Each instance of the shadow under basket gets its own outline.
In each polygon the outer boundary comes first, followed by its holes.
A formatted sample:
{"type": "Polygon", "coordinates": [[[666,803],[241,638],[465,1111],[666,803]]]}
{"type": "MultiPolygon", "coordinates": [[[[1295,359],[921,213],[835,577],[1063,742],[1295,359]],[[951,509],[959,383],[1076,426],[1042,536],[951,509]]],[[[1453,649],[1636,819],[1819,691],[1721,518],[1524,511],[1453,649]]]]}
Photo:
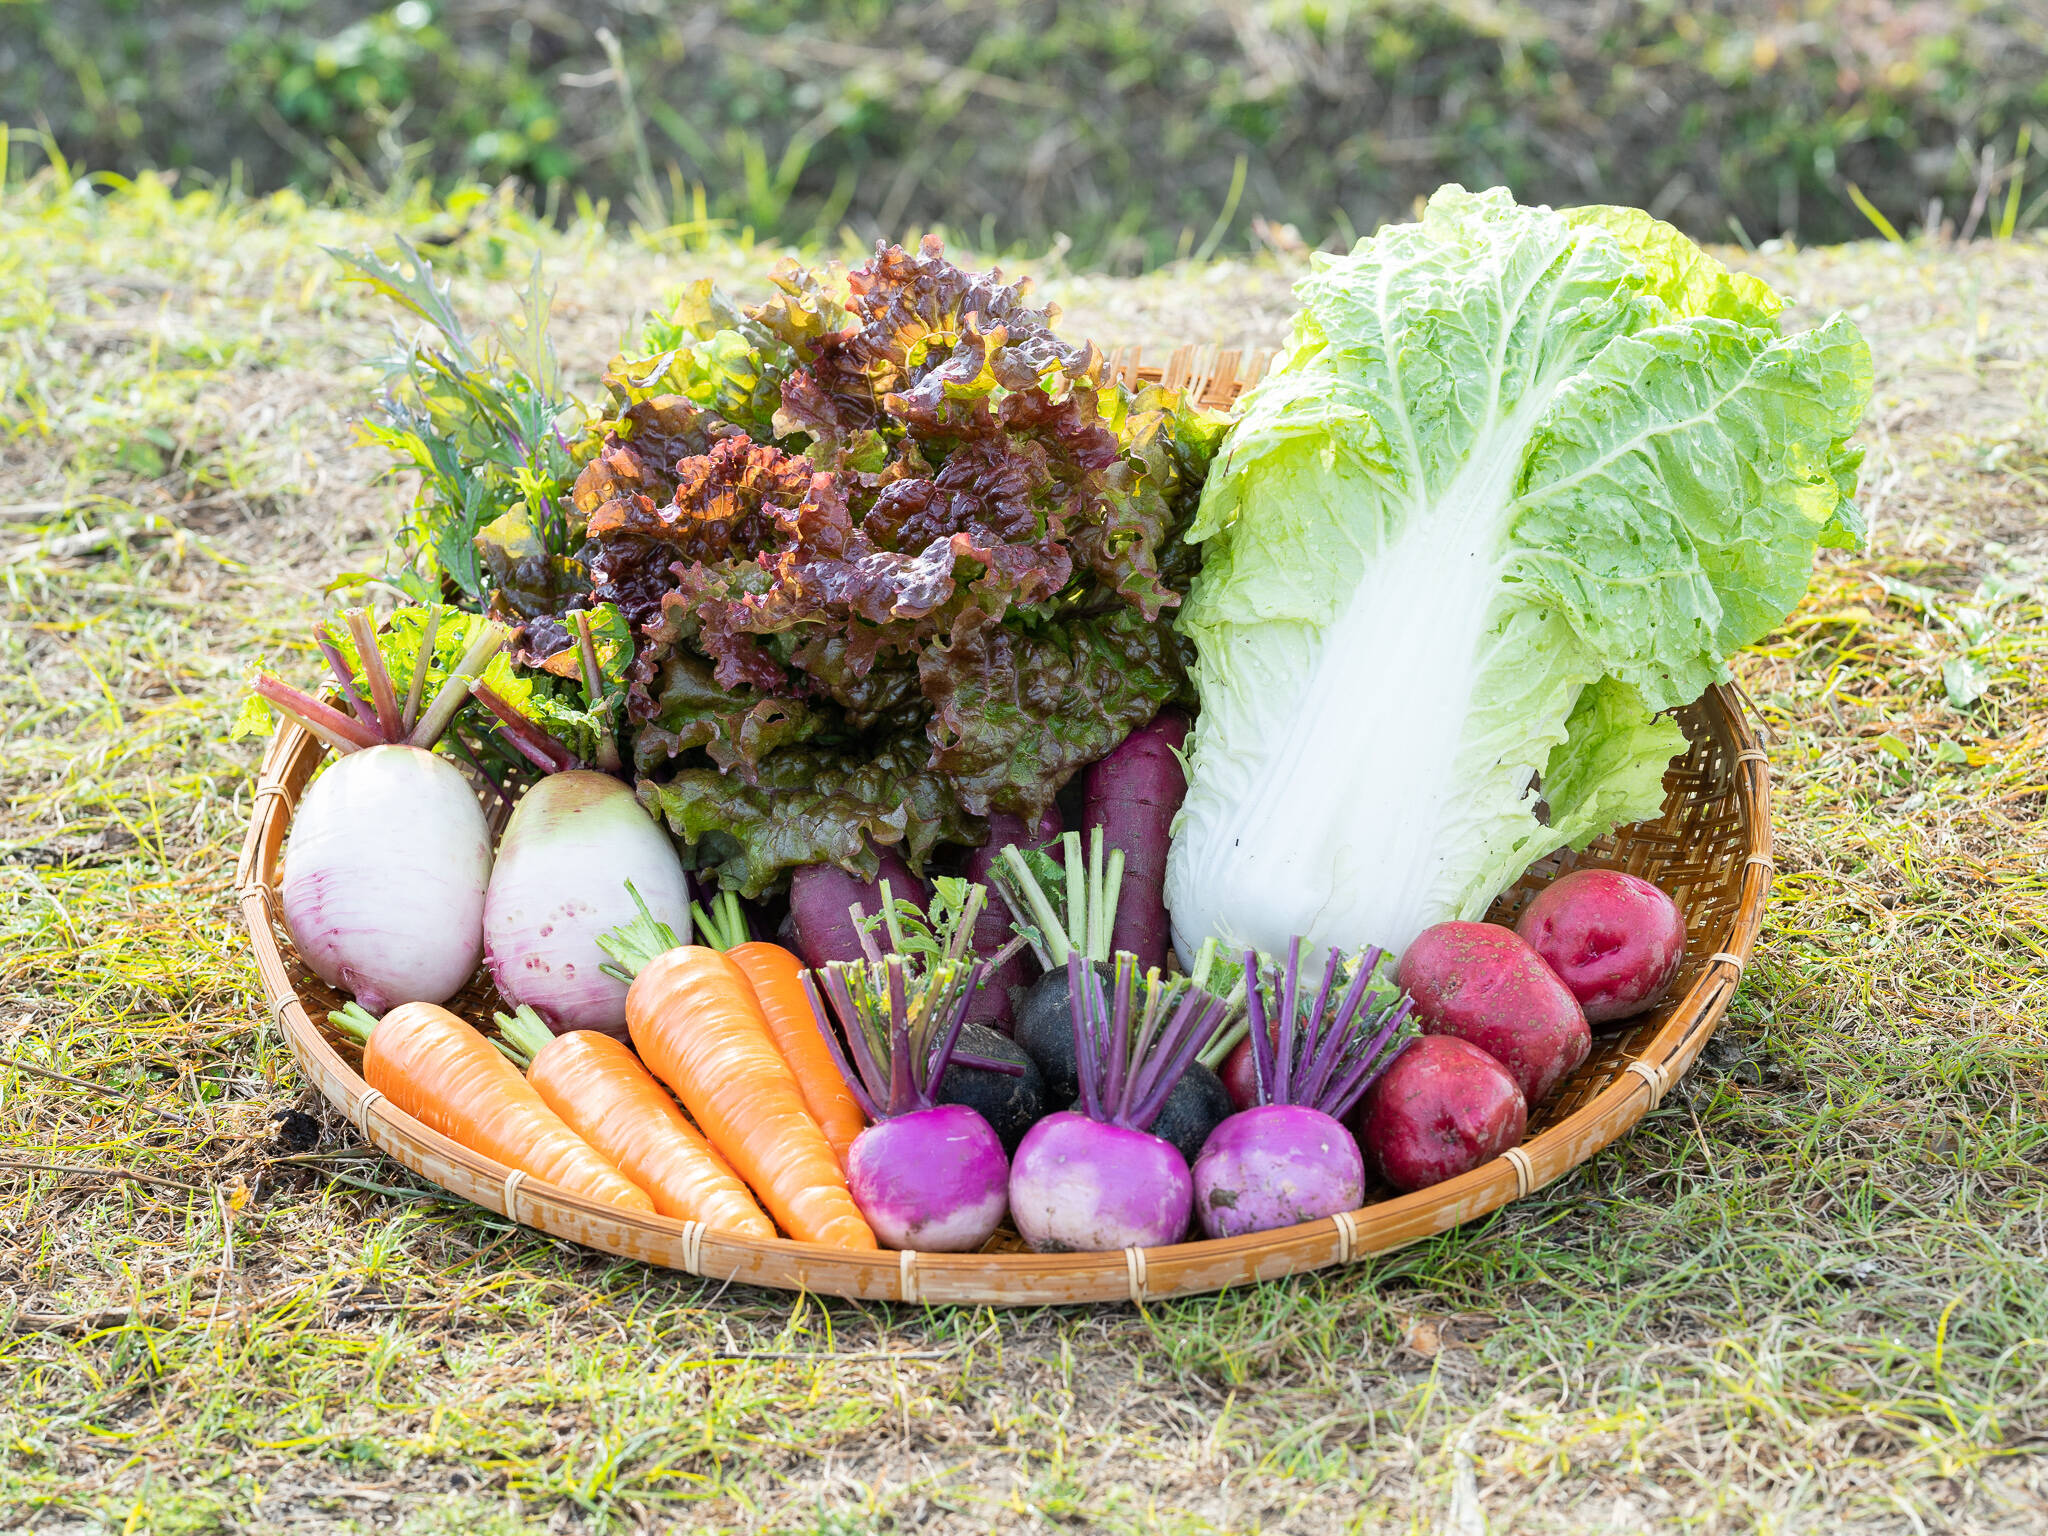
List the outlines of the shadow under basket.
{"type": "MultiPolygon", "coordinates": [[[[345,1001],[301,965],[279,920],[278,865],[292,815],[325,750],[295,724],[280,728],[264,760],[234,884],[270,1011],[311,1083],[373,1144],[436,1186],[518,1222],[605,1252],[716,1279],[859,1298],[941,1303],[1031,1305],[1159,1299],[1276,1278],[1406,1246],[1488,1213],[1563,1176],[1633,1127],[1690,1067],[1724,1016],[1758,932],[1772,873],[1767,764],[1731,690],[1717,687],[1675,714],[1690,748],[1667,772],[1662,815],[1539,862],[1498,899],[1488,917],[1511,924],[1528,899],[1559,875],[1578,866],[1623,869],[1661,886],[1686,912],[1689,949],[1666,1003],[1595,1038],[1591,1057],[1532,1116],[1526,1140],[1498,1159],[1441,1184],[1319,1221],[1241,1237],[1098,1253],[1033,1254],[1007,1228],[979,1253],[853,1252],[781,1239],[752,1239],[595,1203],[470,1151],[398,1110],[363,1081],[359,1048],[326,1024],[326,1014],[345,1001]]],[[[1206,406],[1227,407],[1242,377],[1257,377],[1258,361],[1188,349],[1164,369],[1167,382],[1191,387],[1206,406]]],[[[494,998],[481,976],[449,1006],[488,1029],[494,998]]],[[[1160,377],[1127,354],[1111,354],[1111,367],[1128,380],[1160,377]]]]}

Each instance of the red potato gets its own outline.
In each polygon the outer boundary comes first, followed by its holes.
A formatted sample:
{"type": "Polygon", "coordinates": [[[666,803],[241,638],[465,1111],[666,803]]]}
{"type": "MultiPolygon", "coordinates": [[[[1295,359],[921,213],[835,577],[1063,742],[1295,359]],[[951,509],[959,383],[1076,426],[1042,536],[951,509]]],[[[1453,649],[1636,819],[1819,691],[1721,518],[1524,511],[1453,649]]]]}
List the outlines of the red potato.
{"type": "Polygon", "coordinates": [[[1675,901],[1654,884],[1622,871],[1583,868],[1564,875],[1534,897],[1517,922],[1516,932],[1545,961],[1577,999],[1589,1024],[1626,1018],[1655,1006],[1667,994],[1682,961],[1686,942],[1686,919],[1675,901]]]}
{"type": "Polygon", "coordinates": [[[1538,954],[1510,928],[1486,923],[1446,922],[1424,930],[1401,956],[1395,979],[1414,999],[1416,1018],[1424,1034],[1459,1037],[1493,1056],[1510,1072],[1530,1106],[1539,1104],[1590,1055],[1590,1029],[1575,997],[1538,954]]]}
{"type": "Polygon", "coordinates": [[[1176,752],[1184,745],[1190,727],[1186,716],[1169,708],[1130,735],[1110,753],[1087,770],[1083,834],[1100,825],[1108,847],[1121,849],[1126,859],[1112,934],[1112,948],[1137,954],[1142,967],[1165,966],[1170,933],[1163,889],[1172,822],[1186,794],[1186,779],[1176,752]]]}
{"type": "MultiPolygon", "coordinates": [[[[789,930],[795,947],[809,967],[820,967],[832,961],[854,962],[865,957],[860,935],[848,909],[857,903],[870,918],[881,909],[880,883],[888,880],[893,897],[909,900],[923,910],[929,903],[929,890],[893,850],[883,849],[875,881],[864,881],[833,864],[804,865],[791,873],[789,930]]],[[[878,940],[886,948],[886,938],[878,940]]]]}
{"type": "MultiPolygon", "coordinates": [[[[990,815],[988,841],[968,854],[963,870],[965,879],[990,888],[990,898],[977,919],[972,941],[974,951],[987,958],[1009,941],[1013,934],[1013,913],[990,881],[990,871],[1005,846],[1044,849],[1057,842],[1064,830],[1063,818],[1056,806],[1049,806],[1033,829],[1020,818],[999,811],[990,815]]],[[[1023,986],[1028,979],[1022,950],[989,975],[969,1003],[968,1021],[989,1025],[1008,1035],[1015,1032],[1010,988],[1023,986]]]]}
{"type": "Polygon", "coordinates": [[[1424,1035],[1413,1040],[1364,1097],[1350,1119],[1368,1168],[1396,1189],[1414,1192],[1483,1165],[1520,1142],[1527,1128],[1528,1103],[1508,1071],[1487,1052],[1452,1036],[1424,1035]]]}

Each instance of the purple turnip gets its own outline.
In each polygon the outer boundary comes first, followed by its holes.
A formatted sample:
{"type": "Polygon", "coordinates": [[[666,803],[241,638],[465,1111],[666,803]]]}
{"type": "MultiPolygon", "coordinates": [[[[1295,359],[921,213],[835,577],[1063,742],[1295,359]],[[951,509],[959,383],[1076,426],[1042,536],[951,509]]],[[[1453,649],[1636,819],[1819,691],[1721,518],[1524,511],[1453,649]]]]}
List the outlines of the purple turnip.
{"type": "MultiPolygon", "coordinates": [[[[965,958],[967,938],[985,891],[972,886],[966,907],[939,955],[896,953],[855,962],[831,962],[805,978],[813,1013],[838,1068],[871,1125],[852,1143],[846,1168],[849,1192],[879,1240],[888,1247],[941,1252],[973,1251],[991,1237],[1005,1215],[1009,1169],[1001,1141],[986,1119],[968,1106],[939,1102],[937,1091],[956,1053],[971,995],[984,978],[986,963],[965,958]]],[[[1016,1071],[1007,1064],[976,1060],[981,1071],[1016,1071]]]]}
{"type": "Polygon", "coordinates": [[[1622,871],[1581,868],[1564,875],[1535,896],[1516,923],[1516,930],[1576,997],[1590,1025],[1632,1017],[1658,1004],[1669,990],[1685,953],[1686,921],[1676,902],[1656,885],[1622,871]]]}
{"type": "Polygon", "coordinates": [[[1258,1104],[1222,1122],[1193,1168],[1197,1215],[1209,1237],[1235,1236],[1315,1220],[1359,1207],[1364,1197],[1364,1168],[1357,1144],[1341,1120],[1399,1055],[1412,1031],[1410,1001],[1375,985],[1375,972],[1385,953],[1373,947],[1348,960],[1332,951],[1312,1002],[1300,987],[1300,938],[1294,939],[1283,970],[1246,954],[1246,975],[1258,978],[1247,993],[1247,1026],[1258,1104]]]}
{"type": "Polygon", "coordinates": [[[1076,1109],[1052,1114],[1028,1131],[1012,1163],[1009,1206],[1018,1231],[1036,1252],[1089,1251],[1176,1243],[1187,1231],[1194,1190],[1185,1159],[1172,1144],[1148,1132],[1170,1092],[1224,1016],[1227,1003],[1187,982],[1164,982],[1155,969],[1140,982],[1135,956],[1116,955],[1110,992],[1082,952],[1069,952],[1066,964],[1079,1089],[1076,1109]]]}

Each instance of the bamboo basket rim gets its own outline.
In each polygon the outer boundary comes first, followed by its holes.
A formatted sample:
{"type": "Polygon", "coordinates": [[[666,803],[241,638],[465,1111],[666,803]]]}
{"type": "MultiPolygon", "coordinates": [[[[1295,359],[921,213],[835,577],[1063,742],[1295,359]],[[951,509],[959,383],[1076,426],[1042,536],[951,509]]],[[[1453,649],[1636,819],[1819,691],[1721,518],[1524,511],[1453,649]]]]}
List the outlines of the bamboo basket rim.
{"type": "MultiPolygon", "coordinates": [[[[1738,899],[1725,931],[1696,936],[1714,944],[1687,990],[1649,1016],[1657,1028],[1590,1098],[1497,1159],[1438,1185],[1299,1226],[1237,1237],[1117,1251],[1062,1254],[855,1252],[789,1240],[747,1238],[668,1218],[619,1210],[534,1179],[460,1145],[399,1110],[368,1084],[317,1024],[298,989],[279,934],[278,865],[290,816],[326,749],[296,724],[281,725],[263,760],[233,885],[271,1015],[312,1086],[374,1146],[455,1196],[562,1239],[706,1278],[865,1299],[984,1305],[1026,1305],[1159,1300],[1321,1268],[1416,1243],[1525,1197],[1582,1164],[1631,1129],[1689,1068],[1722,1020],[1753,950],[1770,886],[1772,859],[1768,763],[1730,687],[1712,688],[1691,708],[1732,761],[1732,785],[1742,837],[1738,899]]],[[[1135,355],[1110,357],[1118,376],[1188,386],[1204,404],[1228,404],[1244,377],[1239,354],[1180,351],[1163,371],[1139,367],[1135,355]]]]}

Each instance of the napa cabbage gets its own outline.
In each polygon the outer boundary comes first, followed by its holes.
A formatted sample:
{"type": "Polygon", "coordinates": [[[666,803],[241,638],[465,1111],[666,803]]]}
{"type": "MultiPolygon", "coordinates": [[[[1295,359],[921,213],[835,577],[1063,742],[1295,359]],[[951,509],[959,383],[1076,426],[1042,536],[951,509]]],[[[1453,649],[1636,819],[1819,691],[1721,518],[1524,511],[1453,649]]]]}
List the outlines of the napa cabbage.
{"type": "Polygon", "coordinates": [[[1799,334],[1780,334],[1778,298],[1756,278],[1731,272],[1673,228],[1631,209],[1521,207],[1505,192],[1439,191],[1418,223],[1385,229],[1301,279],[1291,345],[1244,401],[1218,455],[1189,537],[1204,543],[1204,563],[1177,625],[1194,647],[1201,706],[1166,884],[1177,944],[1185,957],[1209,934],[1277,953],[1294,933],[1318,946],[1403,945],[1436,920],[1477,917],[1535,859],[1659,811],[1664,769],[1686,742],[1667,712],[1728,678],[1727,658],[1775,628],[1803,594],[1816,546],[1854,547],[1863,534],[1853,497],[1860,450],[1849,441],[1871,393],[1871,357],[1855,326],[1839,315],[1799,334]]]}

